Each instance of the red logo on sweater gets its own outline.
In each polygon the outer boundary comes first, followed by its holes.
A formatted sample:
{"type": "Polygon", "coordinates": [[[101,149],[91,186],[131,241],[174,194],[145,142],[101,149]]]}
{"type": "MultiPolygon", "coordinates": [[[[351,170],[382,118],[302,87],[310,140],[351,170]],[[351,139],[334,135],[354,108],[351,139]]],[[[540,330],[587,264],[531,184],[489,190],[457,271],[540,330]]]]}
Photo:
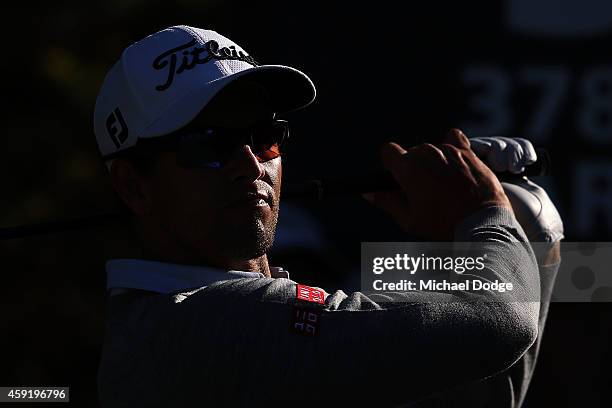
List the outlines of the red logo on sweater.
{"type": "Polygon", "coordinates": [[[304,301],[317,303],[324,304],[325,300],[325,293],[323,290],[311,287],[305,285],[297,284],[297,298],[304,301]]]}

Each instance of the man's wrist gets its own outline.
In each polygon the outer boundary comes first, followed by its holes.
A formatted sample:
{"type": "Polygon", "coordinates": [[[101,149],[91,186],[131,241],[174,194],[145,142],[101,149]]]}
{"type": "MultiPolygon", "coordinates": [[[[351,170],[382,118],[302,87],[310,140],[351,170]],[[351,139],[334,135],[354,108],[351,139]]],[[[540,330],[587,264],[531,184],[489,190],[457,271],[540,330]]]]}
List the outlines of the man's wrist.
{"type": "Polygon", "coordinates": [[[503,225],[514,229],[518,231],[518,235],[523,236],[527,242],[525,233],[515,217],[513,211],[509,208],[504,206],[494,205],[478,210],[465,218],[456,225],[454,237],[456,242],[471,241],[474,228],[486,226],[496,226],[503,225]]]}

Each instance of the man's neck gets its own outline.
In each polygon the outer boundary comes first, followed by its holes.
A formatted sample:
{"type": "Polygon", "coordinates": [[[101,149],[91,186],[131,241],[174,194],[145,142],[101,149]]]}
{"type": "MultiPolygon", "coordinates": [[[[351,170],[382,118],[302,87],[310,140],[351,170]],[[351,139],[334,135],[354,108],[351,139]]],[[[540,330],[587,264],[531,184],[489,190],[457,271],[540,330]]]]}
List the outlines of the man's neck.
{"type": "Polygon", "coordinates": [[[212,253],[205,257],[200,253],[190,248],[179,245],[176,241],[168,240],[168,234],[162,234],[146,233],[145,230],[136,230],[140,245],[141,258],[144,259],[172,263],[215,267],[228,270],[233,270],[262,273],[265,277],[271,277],[271,274],[266,253],[253,259],[229,259],[225,257],[214,257],[212,253]],[[151,240],[152,236],[162,237],[158,240],[151,240]]]}
{"type": "Polygon", "coordinates": [[[228,265],[230,270],[237,270],[253,272],[258,272],[262,273],[265,277],[271,277],[271,273],[266,253],[263,255],[254,259],[243,261],[230,262],[228,265]]]}
{"type": "Polygon", "coordinates": [[[150,251],[142,248],[140,257],[143,259],[179,264],[183,264],[215,267],[228,270],[232,270],[262,273],[265,277],[271,277],[270,269],[266,253],[257,258],[246,260],[217,260],[193,259],[187,256],[179,256],[168,254],[160,256],[161,251],[150,251]]]}

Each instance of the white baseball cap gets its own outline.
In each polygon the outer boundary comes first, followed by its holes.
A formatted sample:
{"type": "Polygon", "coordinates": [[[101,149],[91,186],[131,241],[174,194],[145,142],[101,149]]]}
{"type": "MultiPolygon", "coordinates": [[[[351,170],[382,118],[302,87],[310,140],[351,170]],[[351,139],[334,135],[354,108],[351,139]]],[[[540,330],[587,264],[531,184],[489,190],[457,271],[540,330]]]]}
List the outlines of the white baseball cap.
{"type": "Polygon", "coordinates": [[[278,65],[260,65],[239,46],[227,38],[213,31],[186,26],[173,26],[151,35],[127,47],[105,77],[96,101],[94,116],[94,130],[101,155],[107,159],[113,158],[115,154],[135,145],[139,139],[156,137],[170,133],[186,125],[197,116],[211,99],[228,84],[240,78],[246,78],[263,86],[270,95],[272,106],[276,113],[285,113],[305,107],[315,99],[316,91],[312,81],[302,72],[290,67],[278,65]]]}

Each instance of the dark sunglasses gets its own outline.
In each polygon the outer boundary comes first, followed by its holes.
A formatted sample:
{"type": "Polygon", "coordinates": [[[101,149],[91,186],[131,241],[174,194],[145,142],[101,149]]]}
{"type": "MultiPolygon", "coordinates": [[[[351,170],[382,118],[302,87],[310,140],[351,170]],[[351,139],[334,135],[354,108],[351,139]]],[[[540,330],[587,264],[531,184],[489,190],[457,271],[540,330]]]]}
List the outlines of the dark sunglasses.
{"type": "Polygon", "coordinates": [[[289,129],[288,122],[284,120],[275,120],[270,122],[260,123],[248,128],[199,127],[192,125],[166,136],[140,141],[132,153],[138,156],[154,152],[167,151],[176,151],[177,164],[182,167],[191,169],[206,168],[222,168],[241,147],[248,145],[259,162],[265,162],[281,156],[281,147],[289,136],[289,129]]]}

